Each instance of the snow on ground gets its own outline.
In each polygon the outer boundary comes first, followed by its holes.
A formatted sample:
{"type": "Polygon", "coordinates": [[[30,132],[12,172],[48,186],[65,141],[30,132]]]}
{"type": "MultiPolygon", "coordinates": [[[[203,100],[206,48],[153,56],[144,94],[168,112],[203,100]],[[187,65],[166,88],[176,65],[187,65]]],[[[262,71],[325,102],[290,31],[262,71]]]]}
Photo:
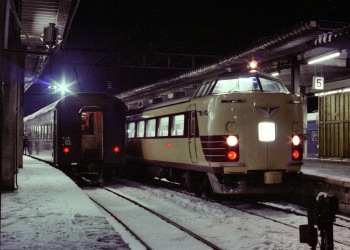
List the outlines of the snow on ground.
{"type": "MultiPolygon", "coordinates": [[[[270,221],[224,206],[220,204],[202,200],[198,198],[159,188],[154,189],[149,187],[140,185],[133,187],[129,187],[122,184],[111,186],[115,191],[127,196],[153,209],[181,225],[191,230],[212,242],[225,249],[309,249],[308,245],[299,243],[299,234],[298,230],[270,221]]],[[[118,207],[117,211],[118,218],[125,222],[132,224],[134,223],[130,218],[131,205],[126,206],[121,203],[115,203],[114,207],[118,207]]],[[[180,243],[176,243],[176,240],[169,240],[169,242],[161,242],[162,237],[158,234],[158,239],[150,246],[159,246],[154,249],[180,249],[180,243]]],[[[84,191],[97,198],[102,196],[105,191],[100,189],[94,189],[84,191]]],[[[140,224],[138,229],[145,232],[154,230],[153,225],[140,224]]],[[[291,222],[304,224],[308,222],[304,216],[301,219],[291,222]]],[[[196,249],[197,245],[194,245],[184,249],[196,249]]],[[[108,200],[109,206],[112,200],[108,200]]]]}
{"type": "Polygon", "coordinates": [[[331,179],[335,179],[346,182],[350,182],[350,161],[341,161],[331,160],[333,161],[326,160],[322,160],[310,158],[308,159],[304,159],[304,162],[302,166],[301,171],[305,174],[317,176],[324,177],[331,179]]]}
{"type": "Polygon", "coordinates": [[[17,191],[11,192],[1,193],[1,249],[112,249],[129,249],[128,245],[124,242],[120,236],[87,196],[66,176],[60,171],[46,164],[39,162],[28,157],[24,157],[24,169],[19,169],[18,180],[19,187],[17,191]]]}
{"type": "MultiPolygon", "coordinates": [[[[58,170],[28,157],[24,157],[24,168],[19,170],[18,178],[19,190],[12,192],[1,193],[1,249],[142,249],[133,238],[127,235],[120,226],[106,218],[85,194],[67,177],[58,170]]],[[[154,189],[140,185],[136,187],[128,187],[122,183],[112,186],[118,191],[123,192],[156,210],[174,219],[179,223],[198,232],[217,242],[225,249],[309,249],[309,245],[299,243],[299,233],[297,229],[288,228],[274,222],[268,222],[264,219],[213,203],[192,197],[184,196],[174,192],[154,189]]],[[[284,219],[296,226],[307,223],[305,218],[289,217],[284,219]]],[[[349,239],[350,235],[345,230],[334,233],[340,239],[349,239]]],[[[276,212],[275,217],[281,217],[281,214],[276,212]]],[[[147,231],[147,226],[152,227],[152,225],[142,225],[147,231]]],[[[337,245],[336,249],[346,249],[337,245]]],[[[157,240],[162,241],[160,234],[157,240]]],[[[187,249],[192,249],[189,245],[187,249]]]]}

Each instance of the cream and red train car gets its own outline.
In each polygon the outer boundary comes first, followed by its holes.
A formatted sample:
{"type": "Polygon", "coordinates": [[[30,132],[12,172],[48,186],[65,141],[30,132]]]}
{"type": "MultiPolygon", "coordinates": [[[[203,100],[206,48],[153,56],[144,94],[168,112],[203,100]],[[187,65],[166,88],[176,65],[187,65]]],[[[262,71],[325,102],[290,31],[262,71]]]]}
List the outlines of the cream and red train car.
{"type": "Polygon", "coordinates": [[[240,75],[225,73],[209,79],[205,79],[192,97],[172,100],[167,102],[151,105],[137,111],[132,111],[127,117],[127,137],[126,141],[127,161],[130,166],[137,167],[137,171],[181,183],[190,190],[199,194],[205,190],[209,190],[219,194],[247,194],[293,192],[294,187],[298,184],[303,155],[303,130],[302,101],[300,97],[289,92],[279,80],[265,74],[260,73],[240,75]]]}

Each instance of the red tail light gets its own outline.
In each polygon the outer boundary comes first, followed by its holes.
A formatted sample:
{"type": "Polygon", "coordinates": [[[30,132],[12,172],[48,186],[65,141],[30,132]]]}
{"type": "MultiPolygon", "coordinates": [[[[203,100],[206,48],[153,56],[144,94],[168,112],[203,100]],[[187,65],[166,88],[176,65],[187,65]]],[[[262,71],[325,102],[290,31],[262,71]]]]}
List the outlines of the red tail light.
{"type": "Polygon", "coordinates": [[[70,152],[70,148],[68,147],[64,147],[63,150],[64,153],[67,154],[70,152]]]}
{"type": "Polygon", "coordinates": [[[228,158],[233,161],[237,159],[238,158],[238,154],[234,151],[229,151],[227,155],[228,158]]]}
{"type": "Polygon", "coordinates": [[[114,154],[115,153],[119,153],[120,152],[120,148],[117,146],[116,145],[113,149],[114,154]]]}
{"type": "Polygon", "coordinates": [[[294,150],[292,154],[293,158],[294,159],[298,159],[300,156],[300,154],[298,150],[294,150]]]}

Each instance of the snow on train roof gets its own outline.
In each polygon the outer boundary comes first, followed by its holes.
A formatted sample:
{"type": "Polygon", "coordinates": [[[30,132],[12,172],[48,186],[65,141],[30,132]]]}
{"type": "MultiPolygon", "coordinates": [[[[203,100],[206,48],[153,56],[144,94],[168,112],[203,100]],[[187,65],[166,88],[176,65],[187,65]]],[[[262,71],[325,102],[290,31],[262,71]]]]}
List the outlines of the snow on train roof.
{"type": "Polygon", "coordinates": [[[39,110],[32,114],[27,116],[24,118],[24,122],[26,122],[26,121],[34,118],[38,116],[46,113],[54,109],[59,101],[63,99],[64,98],[60,99],[39,110]]]}
{"type": "Polygon", "coordinates": [[[75,96],[92,96],[90,95],[99,96],[103,96],[107,97],[108,96],[112,98],[114,98],[124,104],[121,100],[116,97],[115,96],[103,93],[96,93],[84,92],[80,92],[82,93],[78,93],[66,96],[48,105],[32,114],[29,115],[24,118],[24,122],[30,119],[32,119],[38,116],[46,113],[54,109],[60,101],[67,98],[71,98],[75,96]]]}

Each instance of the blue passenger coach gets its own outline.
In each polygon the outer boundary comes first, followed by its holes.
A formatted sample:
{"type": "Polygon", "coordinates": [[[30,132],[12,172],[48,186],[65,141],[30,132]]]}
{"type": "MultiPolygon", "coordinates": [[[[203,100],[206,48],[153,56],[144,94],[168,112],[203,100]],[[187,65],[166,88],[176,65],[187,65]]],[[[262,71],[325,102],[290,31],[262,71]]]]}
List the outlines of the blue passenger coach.
{"type": "Polygon", "coordinates": [[[84,178],[96,178],[101,179],[102,174],[102,170],[109,175],[119,166],[124,165],[125,153],[124,147],[125,137],[125,115],[126,107],[123,102],[114,96],[100,93],[78,93],[63,98],[24,118],[24,135],[27,139],[27,148],[24,149],[26,154],[50,163],[61,169],[80,176],[84,178]]]}

